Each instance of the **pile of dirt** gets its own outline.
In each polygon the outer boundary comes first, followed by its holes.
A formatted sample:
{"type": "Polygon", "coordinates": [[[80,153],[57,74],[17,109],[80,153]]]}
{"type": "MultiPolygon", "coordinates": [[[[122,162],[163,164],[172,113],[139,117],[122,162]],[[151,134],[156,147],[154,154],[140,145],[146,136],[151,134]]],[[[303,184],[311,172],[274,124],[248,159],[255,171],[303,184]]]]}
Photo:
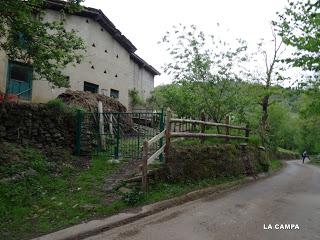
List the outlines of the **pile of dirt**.
{"type": "Polygon", "coordinates": [[[103,105],[103,111],[106,112],[126,112],[127,110],[125,106],[118,101],[111,97],[106,96],[89,92],[79,91],[75,91],[67,90],[66,92],[59,95],[58,98],[68,105],[79,106],[90,112],[97,112],[98,101],[101,101],[103,105]]]}
{"type": "MultiPolygon", "coordinates": [[[[89,112],[98,112],[98,102],[101,101],[103,106],[103,112],[117,112],[124,113],[128,111],[125,106],[115,99],[111,97],[106,96],[89,92],[79,91],[75,91],[67,90],[66,92],[59,95],[58,98],[62,100],[66,104],[72,106],[80,107],[84,109],[89,112]]],[[[126,132],[130,132],[134,131],[133,127],[134,125],[133,121],[129,114],[119,114],[120,119],[121,131],[126,132]]],[[[113,123],[117,124],[117,116],[115,113],[113,116],[113,123]]],[[[109,126],[105,126],[107,130],[109,126]]],[[[107,119],[109,120],[110,114],[107,119]]]]}

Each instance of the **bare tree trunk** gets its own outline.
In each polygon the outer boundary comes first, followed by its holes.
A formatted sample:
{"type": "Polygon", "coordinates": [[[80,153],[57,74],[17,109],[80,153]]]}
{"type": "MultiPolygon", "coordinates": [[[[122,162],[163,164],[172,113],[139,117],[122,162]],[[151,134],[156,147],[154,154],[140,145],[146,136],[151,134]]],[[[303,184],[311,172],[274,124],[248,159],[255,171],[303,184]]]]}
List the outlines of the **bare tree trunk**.
{"type": "Polygon", "coordinates": [[[261,135],[262,144],[265,148],[268,143],[268,113],[269,99],[269,95],[267,95],[263,97],[261,105],[262,105],[262,111],[261,124],[260,128],[261,127],[260,133],[261,135]]]}

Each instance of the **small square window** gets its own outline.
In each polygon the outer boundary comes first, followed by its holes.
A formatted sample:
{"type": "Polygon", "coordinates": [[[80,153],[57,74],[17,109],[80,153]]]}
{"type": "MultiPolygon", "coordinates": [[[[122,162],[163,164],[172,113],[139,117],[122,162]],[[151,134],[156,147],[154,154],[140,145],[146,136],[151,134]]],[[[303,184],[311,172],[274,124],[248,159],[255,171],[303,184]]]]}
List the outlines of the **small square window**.
{"type": "Polygon", "coordinates": [[[92,83],[86,82],[84,82],[84,91],[88,91],[94,93],[98,93],[99,87],[100,86],[92,83]]]}
{"type": "Polygon", "coordinates": [[[25,67],[18,65],[13,65],[11,71],[11,79],[17,80],[20,81],[26,82],[28,81],[28,77],[29,69],[28,69],[25,67]]]}
{"type": "Polygon", "coordinates": [[[119,99],[119,91],[114,89],[111,89],[110,92],[110,97],[112,97],[116,99],[119,99]]]}

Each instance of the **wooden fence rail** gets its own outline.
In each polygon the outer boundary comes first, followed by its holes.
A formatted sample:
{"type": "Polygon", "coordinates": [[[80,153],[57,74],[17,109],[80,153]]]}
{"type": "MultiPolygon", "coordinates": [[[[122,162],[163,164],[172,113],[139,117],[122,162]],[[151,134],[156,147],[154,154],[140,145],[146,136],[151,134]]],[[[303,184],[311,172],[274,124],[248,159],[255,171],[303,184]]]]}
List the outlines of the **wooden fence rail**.
{"type": "Polygon", "coordinates": [[[153,137],[149,140],[144,141],[142,148],[142,190],[147,193],[148,189],[148,164],[151,163],[163,153],[168,156],[171,139],[173,137],[195,138],[199,138],[202,144],[206,138],[221,138],[226,140],[227,143],[230,139],[237,140],[243,140],[248,141],[250,131],[249,126],[238,126],[227,124],[229,121],[229,117],[225,123],[206,122],[204,112],[201,113],[201,120],[182,119],[172,118],[171,110],[167,108],[166,117],[166,126],[165,130],[153,137]],[[200,133],[182,132],[176,132],[171,130],[172,123],[182,123],[200,124],[200,133]],[[223,127],[226,129],[225,134],[215,134],[205,133],[205,126],[210,126],[223,127]],[[151,145],[161,140],[163,138],[167,139],[166,140],[165,144],[159,148],[156,152],[149,157],[149,150],[151,145]],[[230,129],[236,129],[241,130],[245,132],[244,136],[240,136],[230,135],[230,129]]]}
{"type": "Polygon", "coordinates": [[[196,138],[203,138],[201,137],[208,138],[222,138],[226,139],[226,138],[230,139],[243,140],[248,140],[248,137],[242,136],[235,136],[222,134],[218,134],[200,133],[191,133],[181,132],[183,133],[178,132],[174,132],[169,135],[172,137],[179,137],[196,138]]]}
{"type": "Polygon", "coordinates": [[[151,163],[160,156],[164,152],[166,145],[164,145],[153,154],[149,157],[149,150],[150,146],[158,141],[165,136],[165,130],[163,131],[149,140],[145,140],[142,147],[142,190],[145,192],[149,191],[148,190],[148,165],[151,163]]]}
{"type": "Polygon", "coordinates": [[[172,118],[171,120],[172,124],[173,122],[188,123],[201,124],[213,126],[224,127],[234,129],[244,130],[248,130],[250,129],[245,126],[238,126],[226,124],[221,123],[209,122],[198,120],[184,119],[180,119],[172,118]]]}

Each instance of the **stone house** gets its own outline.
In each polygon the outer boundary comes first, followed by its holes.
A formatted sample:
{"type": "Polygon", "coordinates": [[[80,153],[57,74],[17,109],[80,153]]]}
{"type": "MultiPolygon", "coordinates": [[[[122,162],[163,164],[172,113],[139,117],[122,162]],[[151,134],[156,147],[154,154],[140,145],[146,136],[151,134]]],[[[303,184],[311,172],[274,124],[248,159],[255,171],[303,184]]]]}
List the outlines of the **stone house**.
{"type": "MultiPolygon", "coordinates": [[[[70,81],[70,90],[90,91],[117,98],[123,104],[128,107],[129,101],[128,91],[135,88],[145,100],[149,96],[154,87],[154,77],[160,73],[135,53],[136,48],[114,25],[104,14],[101,10],[86,7],[80,12],[66,16],[65,28],[69,30],[73,29],[77,30],[79,35],[86,42],[86,52],[83,61],[75,67],[69,65],[64,71],[70,81]]],[[[18,95],[21,99],[34,102],[46,102],[56,97],[67,89],[61,88],[53,88],[47,80],[37,80],[33,81],[34,72],[31,66],[26,66],[18,62],[12,61],[4,54],[6,53],[0,51],[0,91],[18,95]]],[[[61,17],[59,12],[63,7],[65,2],[56,0],[48,0],[46,12],[45,21],[50,21],[57,20],[61,17]]]]}

